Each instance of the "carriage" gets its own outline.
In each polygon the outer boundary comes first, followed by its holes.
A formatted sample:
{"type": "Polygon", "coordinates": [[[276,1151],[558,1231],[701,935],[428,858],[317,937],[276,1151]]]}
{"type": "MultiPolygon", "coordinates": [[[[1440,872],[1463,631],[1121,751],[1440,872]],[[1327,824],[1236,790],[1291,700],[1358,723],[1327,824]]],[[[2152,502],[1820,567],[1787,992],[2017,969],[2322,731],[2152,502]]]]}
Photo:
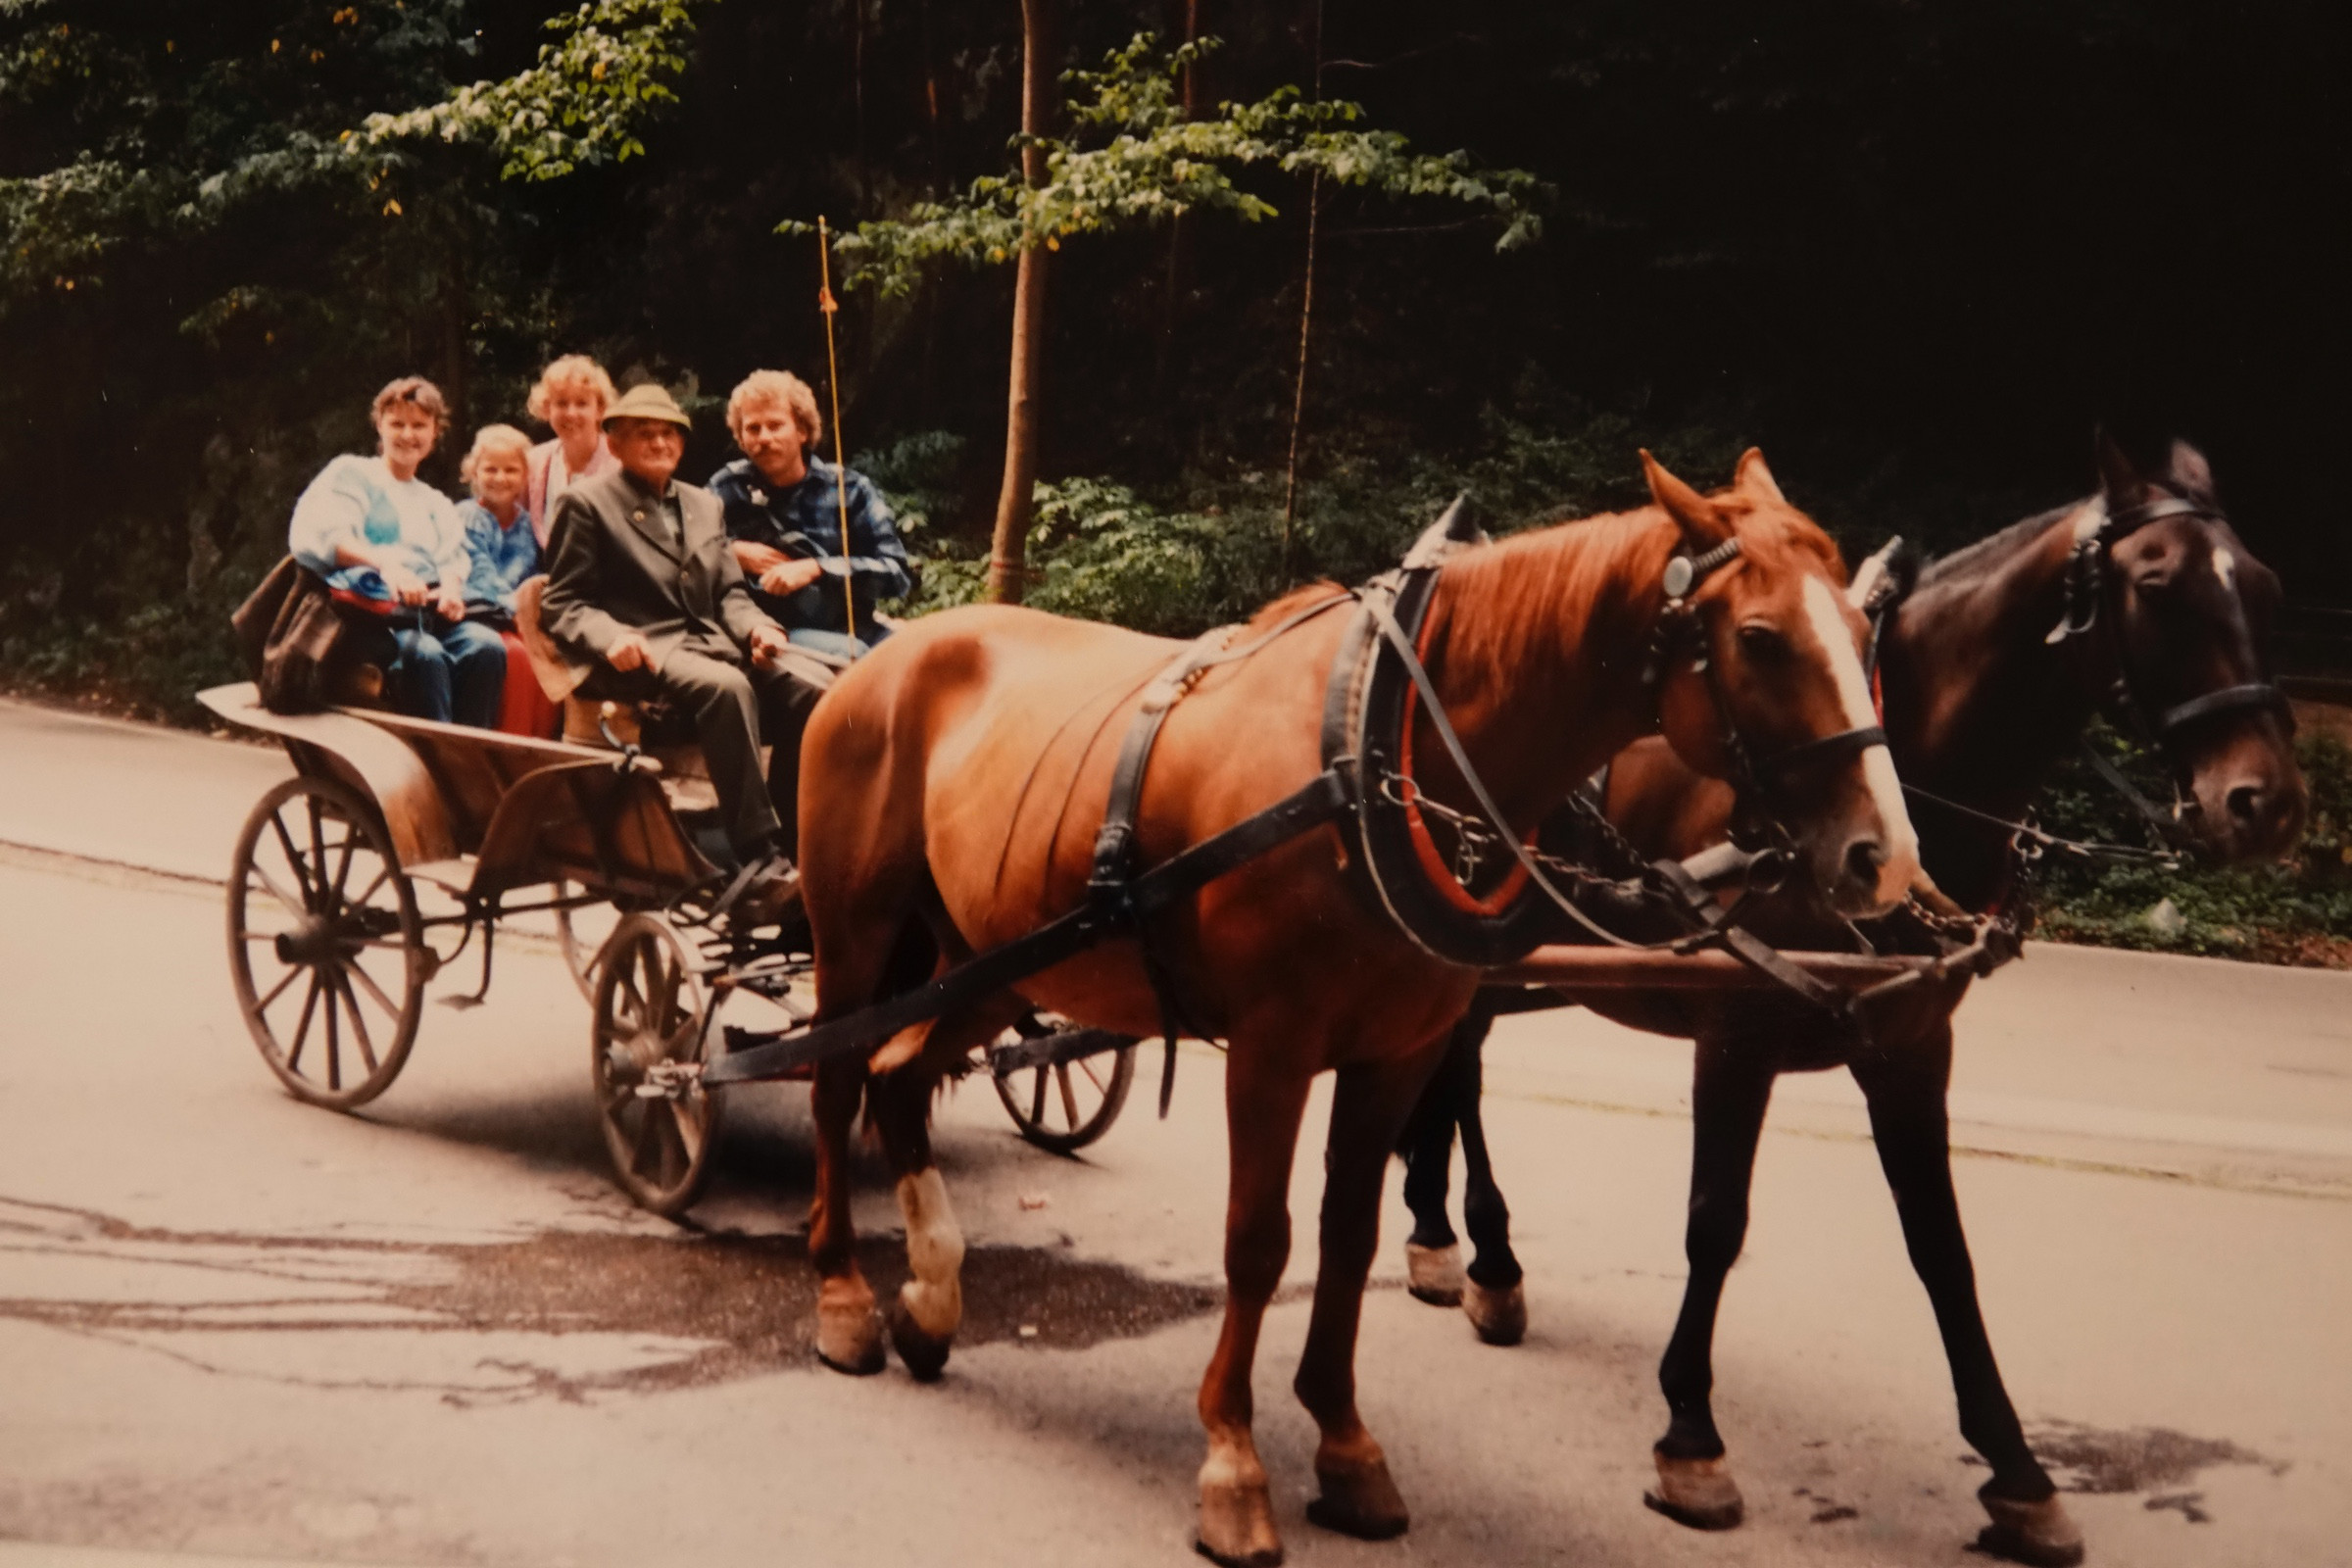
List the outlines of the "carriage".
{"type": "MultiPolygon", "coordinates": [[[[226,898],[229,961],[239,1006],[266,1062],[295,1098],[331,1108],[352,1109],[379,1096],[401,1072],[422,1023],[427,989],[479,945],[477,984],[439,1000],[463,1007],[487,997],[501,923],[517,916],[545,920],[593,1014],[591,1070],[600,1123],[621,1186],[649,1210],[675,1216],[694,1203],[710,1173],[725,1091],[702,1086],[691,1072],[723,1036],[718,1014],[734,999],[755,1000],[791,1022],[808,1018],[810,955],[799,927],[756,924],[718,905],[727,878],[704,845],[715,800],[696,750],[642,747],[627,713],[589,709],[595,739],[540,740],[352,707],[290,715],[268,710],[251,682],[206,690],[199,700],[224,722],[279,740],[296,771],[258,801],[237,839],[226,898]]],[[[1135,1042],[1028,1017],[979,1059],[1022,1137],[1051,1152],[1071,1153],[1101,1137],[1120,1113],[1135,1072],[1135,1042]]]]}

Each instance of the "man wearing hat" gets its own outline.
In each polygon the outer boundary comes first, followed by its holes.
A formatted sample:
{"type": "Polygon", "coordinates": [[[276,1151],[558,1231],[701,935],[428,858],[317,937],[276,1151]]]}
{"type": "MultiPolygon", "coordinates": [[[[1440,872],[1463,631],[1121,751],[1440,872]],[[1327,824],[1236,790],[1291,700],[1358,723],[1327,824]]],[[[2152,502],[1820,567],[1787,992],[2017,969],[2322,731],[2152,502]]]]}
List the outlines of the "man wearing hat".
{"type": "Polygon", "coordinates": [[[746,890],[761,890],[773,906],[790,888],[800,737],[821,691],[822,671],[786,668],[787,633],[755,605],[725,533],[721,503],[708,490],[673,480],[691,421],[665,389],[646,383],[627,390],[605,414],[603,423],[619,470],[577,481],[558,501],[550,526],[550,564],[541,623],[560,646],[592,664],[581,694],[640,701],[661,697],[693,715],[732,846],[747,867],[746,890]],[[773,749],[773,766],[763,782],[759,758],[763,734],[773,749]]]}

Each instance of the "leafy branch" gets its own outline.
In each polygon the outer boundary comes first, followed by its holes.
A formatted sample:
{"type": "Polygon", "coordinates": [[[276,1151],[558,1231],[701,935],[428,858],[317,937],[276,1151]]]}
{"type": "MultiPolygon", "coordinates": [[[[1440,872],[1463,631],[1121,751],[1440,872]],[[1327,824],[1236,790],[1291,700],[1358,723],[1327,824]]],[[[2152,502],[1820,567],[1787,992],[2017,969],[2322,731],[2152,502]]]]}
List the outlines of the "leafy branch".
{"type": "MultiPolygon", "coordinates": [[[[1057,251],[1063,239],[1199,211],[1224,211],[1251,222],[1279,216],[1274,205],[1235,180],[1238,170],[1265,168],[1402,197],[1433,197],[1483,208],[1502,224],[1495,248],[1507,251],[1540,235],[1542,183],[1525,171],[1477,169],[1466,153],[1415,154],[1399,132],[1362,128],[1363,106],[1341,100],[1309,102],[1288,85],[1251,104],[1222,102],[1213,116],[1186,119],[1179,96],[1180,74],[1218,44],[1208,37],[1163,53],[1145,32],[1107,56],[1101,72],[1068,72],[1070,137],[1015,137],[1015,150],[1035,146],[1046,152],[1046,179],[1033,187],[1014,174],[983,176],[954,203],[918,203],[903,220],[866,220],[837,242],[850,267],[845,288],[872,284],[888,295],[909,291],[930,262],[952,258],[971,265],[1000,264],[1037,247],[1057,251]]],[[[778,226],[782,232],[808,232],[808,225],[793,220],[778,226]]]]}
{"type": "Polygon", "coordinates": [[[446,101],[400,114],[373,114],[345,140],[365,148],[429,135],[448,143],[486,142],[505,158],[501,177],[548,181],[582,168],[644,154],[636,129],[654,105],[677,100],[668,83],[685,71],[684,43],[695,26],[689,0],[590,0],[573,13],[553,18],[544,25],[560,39],[541,47],[536,65],[505,80],[477,82],[455,90],[446,101]]]}

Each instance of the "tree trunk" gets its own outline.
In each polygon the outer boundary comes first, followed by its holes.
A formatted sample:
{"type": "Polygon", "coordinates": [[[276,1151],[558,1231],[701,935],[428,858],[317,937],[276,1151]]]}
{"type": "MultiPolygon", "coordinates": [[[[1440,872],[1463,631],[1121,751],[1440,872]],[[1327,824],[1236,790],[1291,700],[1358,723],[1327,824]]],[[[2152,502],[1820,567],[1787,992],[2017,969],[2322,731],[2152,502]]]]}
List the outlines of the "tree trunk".
{"type": "MultiPolygon", "coordinates": [[[[988,580],[988,598],[997,603],[1019,603],[1024,589],[1026,538],[1032,517],[1045,330],[1048,252],[1034,244],[1020,253],[1017,265],[1009,376],[1006,447],[1003,481],[995,522],[988,580]]],[[[1054,85],[1053,0],[1022,0],[1024,46],[1022,131],[1032,137],[1046,134],[1052,119],[1054,85]]],[[[1046,159],[1042,148],[1025,146],[1022,153],[1023,178],[1033,187],[1046,181],[1046,159]]]]}

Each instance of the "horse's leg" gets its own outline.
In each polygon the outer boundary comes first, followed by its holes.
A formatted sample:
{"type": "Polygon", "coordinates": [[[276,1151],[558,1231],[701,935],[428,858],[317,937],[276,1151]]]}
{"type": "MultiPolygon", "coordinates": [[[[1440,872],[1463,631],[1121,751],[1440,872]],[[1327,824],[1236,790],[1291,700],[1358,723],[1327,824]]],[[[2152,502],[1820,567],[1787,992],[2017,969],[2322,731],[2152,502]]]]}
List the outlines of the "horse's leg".
{"type": "Polygon", "coordinates": [[[1200,1474],[1199,1550],[1229,1568],[1269,1568],[1283,1559],[1265,1472],[1253,1445],[1251,1374],[1262,1318],[1287,1262],[1291,1226],[1287,1201],[1289,1179],[1311,1076],[1275,1053],[1236,1040],[1227,1064],[1226,1093],[1229,1139],[1229,1197],[1225,1254],[1228,1299],[1220,1336],[1199,1395],[1199,1411],[1207,1436],[1207,1452],[1200,1474]]]}
{"type": "MultiPolygon", "coordinates": [[[[851,1207],[851,1139],[857,1112],[873,1082],[863,1058],[853,1056],[819,1064],[813,1077],[812,1111],[816,1134],[816,1178],[809,1222],[809,1253],[820,1279],[817,1312],[817,1348],[820,1359],[835,1369],[862,1376],[881,1371],[885,1358],[872,1291],[857,1261],[851,1207]]],[[[847,1015],[879,994],[894,994],[921,983],[936,961],[933,946],[921,923],[901,916],[896,927],[880,918],[842,923],[852,940],[826,940],[818,952],[817,986],[821,1018],[847,1015]]]]}
{"type": "Polygon", "coordinates": [[[1398,1139],[1397,1152],[1405,1164],[1403,1199],[1415,1220],[1405,1244],[1408,1289],[1413,1298],[1435,1305],[1452,1307],[1461,1303],[1465,1279],[1457,1238],[1447,1216],[1449,1174],[1459,1103],[1452,1068],[1466,1019],[1449,1042],[1446,1055],[1411,1109],[1398,1139]]]}
{"type": "Polygon", "coordinates": [[[817,1066],[811,1098],[816,1136],[816,1171],[808,1233],[809,1256],[819,1275],[816,1348],[822,1362],[840,1371],[863,1376],[882,1370],[884,1355],[872,1292],[857,1261],[850,1204],[850,1142],[854,1121],[868,1082],[862,1060],[838,1058],[817,1066]]]}
{"type": "Polygon", "coordinates": [[[890,1339],[911,1375],[925,1383],[943,1373],[961,1317],[960,1269],[965,1246],[934,1158],[929,1132],[929,1106],[940,1077],[975,1045],[994,1038],[1028,1007],[1019,998],[1006,994],[945,1019],[912,1027],[925,1033],[918,1056],[897,1070],[876,1074],[869,1095],[874,1122],[896,1178],[895,1194],[905,1227],[909,1274],[886,1316],[890,1339]]]}
{"type": "Polygon", "coordinates": [[[1493,1017],[1475,1010],[1457,1031],[1446,1070],[1457,1076],[1456,1093],[1465,1162],[1464,1226],[1472,1244],[1473,1257],[1468,1269],[1464,1307],[1480,1339],[1489,1345],[1511,1346],[1523,1339],[1527,1320],[1522,1269],[1509,1245],[1509,1209],[1496,1184],[1483,1127],[1483,1047],[1493,1017]],[[1476,1022],[1476,1032],[1465,1041],[1460,1030],[1476,1022]]]}
{"type": "Polygon", "coordinates": [[[1979,1494],[1992,1521],[1980,1536],[1980,1547],[2033,1565],[2071,1565],[2083,1560],[2083,1537],[2061,1503],[2050,1478],[2032,1452],[1999,1372],[1978,1302],[1973,1268],[1951,1180],[1946,1101],[1952,1034],[1947,1016],[1914,1046],[1854,1062],[1852,1070],[1867,1099],[1880,1160],[1896,1201],[1910,1258],[1932,1300],[1951,1370],[1963,1435],[1993,1469],[1979,1494]]]}
{"type": "Polygon", "coordinates": [[[1724,1462],[1725,1449],[1711,1413],[1711,1343],[1724,1282],[1743,1244],[1754,1157],[1776,1071],[1769,1037],[1707,1034],[1696,1042],[1693,1089],[1692,1175],[1685,1245],[1690,1270],[1683,1305],[1659,1374],[1671,1414],[1669,1430],[1653,1448],[1660,1486],[1644,1499],[1651,1507],[1686,1525],[1701,1529],[1729,1529],[1743,1518],[1743,1500],[1724,1462]]]}
{"type": "Polygon", "coordinates": [[[1322,1430],[1315,1464],[1321,1494],[1308,1505],[1308,1518],[1326,1528],[1366,1539],[1387,1539],[1403,1533],[1410,1519],[1391,1476],[1380,1446],[1363,1426],[1355,1401],[1354,1358],[1364,1286],[1376,1250],[1384,1176],[1396,1137],[1448,1040],[1442,1036],[1407,1058],[1341,1067],[1332,1108],[1325,1191],[1320,1221],[1320,1262],[1306,1347],[1293,1387],[1322,1430]]]}

